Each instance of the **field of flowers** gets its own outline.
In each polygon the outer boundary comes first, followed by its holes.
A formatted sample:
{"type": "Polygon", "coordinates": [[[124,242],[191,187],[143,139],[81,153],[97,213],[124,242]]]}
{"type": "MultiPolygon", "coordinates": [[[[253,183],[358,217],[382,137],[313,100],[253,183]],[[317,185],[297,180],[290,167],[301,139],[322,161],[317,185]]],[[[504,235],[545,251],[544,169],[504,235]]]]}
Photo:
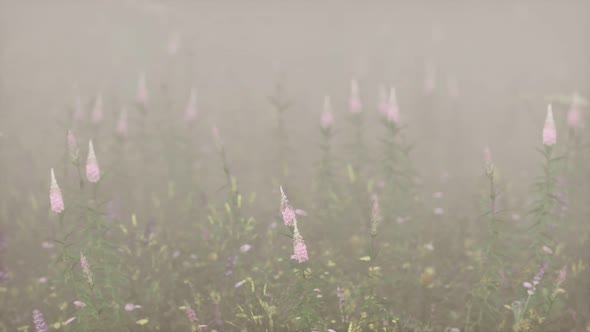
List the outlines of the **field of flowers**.
{"type": "Polygon", "coordinates": [[[48,128],[51,134],[42,153],[29,149],[9,126],[11,115],[0,129],[0,326],[0,331],[279,331],[590,331],[590,142],[587,85],[573,93],[560,87],[547,93],[531,92],[524,107],[517,96],[498,115],[508,125],[486,144],[471,149],[469,125],[461,115],[463,92],[455,76],[439,74],[446,69],[434,60],[415,68],[419,82],[411,92],[394,77],[382,79],[360,73],[325,89],[336,93],[317,98],[295,93],[297,82],[290,80],[290,66],[275,64],[266,95],[225,95],[240,107],[220,107],[202,91],[203,81],[187,81],[182,71],[190,65],[192,56],[181,33],[172,31],[164,43],[165,60],[126,79],[138,82],[125,92],[108,88],[66,94],[48,128]],[[523,108],[529,110],[528,124],[521,126],[523,108]],[[441,148],[442,142],[456,141],[456,147],[441,148]],[[503,135],[513,142],[494,142],[503,135]],[[520,150],[523,136],[529,150],[520,150]]]}

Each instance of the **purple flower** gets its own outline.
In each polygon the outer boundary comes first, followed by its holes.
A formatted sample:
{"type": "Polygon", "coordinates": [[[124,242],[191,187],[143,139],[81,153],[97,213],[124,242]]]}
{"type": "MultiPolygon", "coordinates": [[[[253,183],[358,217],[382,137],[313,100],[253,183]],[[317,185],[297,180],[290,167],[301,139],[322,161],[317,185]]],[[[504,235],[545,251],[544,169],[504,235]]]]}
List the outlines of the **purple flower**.
{"type": "Polygon", "coordinates": [[[64,211],[64,204],[62,194],[60,188],[57,183],[54,172],[53,167],[51,170],[51,174],[50,197],[50,202],[51,210],[56,213],[60,213],[64,211]]]}
{"type": "Polygon", "coordinates": [[[49,329],[42,314],[39,310],[34,310],[33,313],[33,320],[35,327],[36,332],[49,332],[49,329]]]}
{"type": "Polygon", "coordinates": [[[547,114],[544,127],[543,130],[543,134],[542,136],[543,140],[543,144],[547,146],[552,146],[556,144],[556,140],[557,136],[556,132],[555,123],[553,115],[551,103],[548,106],[547,114]]]}

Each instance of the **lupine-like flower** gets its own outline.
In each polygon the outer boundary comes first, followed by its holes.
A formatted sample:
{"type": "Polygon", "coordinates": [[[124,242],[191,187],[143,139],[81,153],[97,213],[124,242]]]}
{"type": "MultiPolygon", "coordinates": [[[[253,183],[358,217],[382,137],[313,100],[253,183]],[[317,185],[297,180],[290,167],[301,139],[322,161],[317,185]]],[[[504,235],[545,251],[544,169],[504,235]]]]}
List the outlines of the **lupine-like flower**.
{"type": "Polygon", "coordinates": [[[124,107],[121,111],[117,124],[116,131],[118,136],[122,138],[126,137],[128,132],[127,111],[124,107]]]}
{"type": "Polygon", "coordinates": [[[358,83],[355,79],[351,80],[351,92],[349,102],[350,113],[360,113],[362,109],[362,105],[359,94],[359,88],[358,83]]]}
{"type": "Polygon", "coordinates": [[[50,202],[51,210],[56,213],[60,213],[64,211],[64,204],[62,194],[60,188],[57,183],[54,172],[54,168],[51,168],[51,173],[50,196],[50,202]]]}
{"type": "Polygon", "coordinates": [[[93,109],[92,116],[92,121],[95,125],[101,122],[103,117],[103,102],[102,95],[99,93],[96,98],[93,109]]]}
{"type": "Polygon", "coordinates": [[[390,90],[389,100],[388,105],[386,117],[387,117],[387,121],[394,124],[399,124],[400,119],[399,108],[397,100],[396,92],[395,88],[392,87],[390,90]]]}
{"type": "Polygon", "coordinates": [[[543,130],[543,144],[547,146],[552,146],[557,143],[556,142],[557,134],[551,105],[552,104],[548,105],[548,109],[544,127],[543,130]]]}
{"type": "Polygon", "coordinates": [[[537,286],[540,282],[544,274],[548,264],[545,261],[533,279],[533,285],[537,286]]]}
{"type": "Polygon", "coordinates": [[[386,87],[382,85],[380,85],[379,90],[379,95],[378,112],[381,114],[386,115],[388,110],[388,98],[387,94],[386,87]]]}
{"type": "Polygon", "coordinates": [[[532,282],[528,282],[528,281],[523,283],[523,287],[527,289],[527,294],[532,295],[535,293],[537,285],[539,285],[540,282],[544,274],[547,267],[547,263],[545,262],[534,277],[532,282]]]}
{"type": "Polygon", "coordinates": [[[546,246],[542,246],[542,250],[546,253],[550,255],[553,254],[553,250],[550,247],[546,246]]]}
{"type": "Polygon", "coordinates": [[[308,255],[306,246],[304,241],[298,229],[296,221],[294,223],[294,235],[293,239],[294,245],[294,253],[292,257],[292,258],[296,260],[300,263],[302,263],[308,260],[308,255]]]}
{"type": "Polygon", "coordinates": [[[447,88],[449,96],[450,97],[454,99],[458,98],[460,96],[460,92],[458,83],[455,77],[450,75],[447,79],[447,88]]]}
{"type": "Polygon", "coordinates": [[[96,156],[94,150],[92,142],[90,139],[89,144],[89,150],[87,158],[86,169],[86,174],[88,181],[92,183],[96,183],[99,181],[100,177],[100,171],[96,156]]]}
{"type": "Polygon", "coordinates": [[[42,314],[39,310],[37,310],[37,309],[33,311],[33,320],[35,327],[35,331],[38,332],[49,332],[49,329],[42,314]]]}
{"type": "Polygon", "coordinates": [[[79,160],[79,150],[76,137],[75,137],[74,133],[70,130],[68,130],[67,135],[67,142],[68,150],[70,157],[71,161],[75,164],[77,164],[79,160]]]}
{"type": "Polygon", "coordinates": [[[327,131],[331,129],[333,125],[334,119],[332,112],[331,100],[329,96],[325,96],[323,108],[323,111],[321,115],[320,121],[320,125],[323,130],[327,131]]]}
{"type": "Polygon", "coordinates": [[[148,93],[146,79],[145,73],[141,72],[139,76],[137,90],[137,102],[142,105],[147,105],[148,99],[148,93]]]}
{"type": "Polygon", "coordinates": [[[196,88],[193,87],[190,92],[190,94],[187,106],[185,112],[185,121],[190,122],[194,121],[196,118],[198,113],[197,104],[197,93],[196,88]]]}
{"type": "Polygon", "coordinates": [[[128,311],[132,311],[136,309],[141,309],[142,307],[141,305],[137,305],[132,303],[127,303],[125,306],[125,310],[128,311]]]}
{"type": "Polygon", "coordinates": [[[570,108],[567,114],[567,123],[569,128],[576,129],[583,128],[584,124],[583,122],[582,113],[580,108],[581,102],[581,97],[577,94],[573,94],[572,100],[570,108]]]}
{"type": "Polygon", "coordinates": [[[187,317],[187,318],[191,324],[197,322],[198,320],[198,319],[194,310],[187,304],[186,306],[185,313],[187,317]]]}
{"type": "Polygon", "coordinates": [[[167,51],[170,56],[173,56],[177,54],[180,46],[180,37],[179,33],[175,32],[173,33],[172,33],[168,41],[167,47],[167,51]]]}
{"type": "Polygon", "coordinates": [[[293,208],[289,203],[287,198],[283,190],[282,186],[280,187],[281,195],[281,211],[284,223],[287,226],[294,226],[296,222],[296,214],[293,208]]]}
{"type": "Polygon", "coordinates": [[[86,303],[85,303],[81,301],[77,300],[78,301],[74,301],[73,303],[76,307],[83,308],[87,306],[86,303]]]}
{"type": "Polygon", "coordinates": [[[92,285],[93,285],[92,273],[90,269],[90,266],[86,257],[86,255],[85,257],[81,251],[80,256],[80,262],[83,272],[87,279],[89,284],[92,285]]]}
{"type": "Polygon", "coordinates": [[[558,277],[556,281],[557,287],[561,286],[562,283],[565,282],[567,274],[567,266],[564,266],[559,272],[558,277]]]}

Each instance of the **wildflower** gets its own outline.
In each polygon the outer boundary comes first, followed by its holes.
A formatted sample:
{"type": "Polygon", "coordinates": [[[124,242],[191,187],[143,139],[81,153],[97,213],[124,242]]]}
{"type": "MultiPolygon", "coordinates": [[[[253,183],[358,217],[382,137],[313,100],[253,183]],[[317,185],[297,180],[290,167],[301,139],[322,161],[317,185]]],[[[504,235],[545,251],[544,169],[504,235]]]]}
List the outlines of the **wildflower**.
{"type": "Polygon", "coordinates": [[[100,123],[103,117],[103,102],[102,95],[99,93],[96,98],[92,114],[92,120],[94,124],[96,124],[100,123]]]}
{"type": "Polygon", "coordinates": [[[359,95],[359,89],[358,82],[354,79],[352,80],[351,81],[351,91],[349,103],[350,111],[352,114],[360,113],[362,109],[362,104],[359,95]]]}
{"type": "Polygon", "coordinates": [[[68,150],[72,163],[77,164],[79,160],[79,150],[76,137],[75,137],[74,133],[70,130],[68,130],[67,135],[67,142],[68,150]]]}
{"type": "Polygon", "coordinates": [[[167,51],[170,56],[173,56],[177,54],[180,46],[180,36],[177,32],[173,32],[175,33],[172,33],[168,41],[167,47],[167,51]]]}
{"type": "Polygon", "coordinates": [[[388,99],[387,92],[385,86],[381,85],[379,88],[379,95],[378,112],[381,114],[386,115],[388,110],[388,99]]]}
{"type": "Polygon", "coordinates": [[[45,249],[50,249],[54,248],[55,245],[54,244],[50,242],[44,241],[43,243],[42,241],[41,247],[45,249]]]}
{"type": "Polygon", "coordinates": [[[90,140],[89,143],[89,150],[87,158],[86,169],[86,174],[88,181],[92,183],[96,183],[99,181],[100,177],[100,171],[96,156],[94,150],[92,140],[90,140]]]}
{"type": "Polygon", "coordinates": [[[548,105],[548,109],[544,127],[542,135],[543,139],[543,144],[547,146],[552,146],[557,143],[556,142],[557,135],[556,132],[555,124],[551,105],[552,104],[548,105]]]}
{"type": "Polygon", "coordinates": [[[323,110],[320,120],[320,125],[323,130],[328,131],[332,128],[334,120],[334,118],[332,112],[331,100],[329,96],[325,96],[323,110]]]}
{"type": "Polygon", "coordinates": [[[295,209],[295,211],[294,211],[296,215],[301,216],[306,216],[308,215],[306,211],[301,209],[295,209]]]}
{"type": "Polygon", "coordinates": [[[146,82],[146,78],[145,73],[141,72],[139,76],[137,90],[137,102],[142,105],[147,105],[148,99],[148,94],[146,82]]]}
{"type": "Polygon", "coordinates": [[[84,256],[82,252],[80,254],[80,262],[83,272],[87,279],[89,284],[92,285],[93,285],[92,274],[87,258],[84,256]]]}
{"type": "Polygon", "coordinates": [[[295,221],[294,226],[294,235],[293,239],[294,245],[294,253],[292,257],[292,258],[297,260],[300,264],[308,260],[308,255],[306,246],[304,241],[297,227],[297,223],[295,221]]]}
{"type": "Polygon", "coordinates": [[[451,76],[447,78],[447,88],[449,96],[450,97],[454,99],[458,98],[460,95],[460,91],[458,83],[455,77],[451,76]]]}
{"type": "Polygon", "coordinates": [[[245,245],[240,246],[240,250],[242,253],[246,253],[247,252],[251,249],[251,245],[247,244],[243,244],[245,245]]]}
{"type": "Polygon", "coordinates": [[[128,132],[127,111],[124,107],[121,111],[117,124],[116,131],[118,135],[121,139],[126,137],[128,132]]]}
{"type": "Polygon", "coordinates": [[[76,300],[78,301],[74,301],[73,304],[77,307],[81,308],[86,307],[86,304],[84,302],[80,301],[76,300]]]}
{"type": "Polygon", "coordinates": [[[130,303],[127,303],[125,306],[125,310],[128,311],[132,311],[136,309],[141,309],[142,307],[142,306],[130,303]]]}
{"type": "Polygon", "coordinates": [[[444,209],[440,207],[436,207],[435,209],[434,207],[433,213],[436,215],[443,215],[444,213],[444,209]]]}
{"type": "Polygon", "coordinates": [[[35,331],[38,332],[49,332],[49,329],[42,314],[39,310],[34,310],[33,313],[33,320],[35,327],[35,331]]]}
{"type": "Polygon", "coordinates": [[[559,272],[558,277],[556,281],[557,287],[558,287],[564,282],[565,282],[567,274],[567,268],[565,265],[559,272]]]}
{"type": "Polygon", "coordinates": [[[543,246],[542,249],[544,252],[550,255],[553,254],[553,250],[550,248],[546,246],[543,246]]]}
{"type": "Polygon", "coordinates": [[[580,107],[581,103],[581,97],[577,94],[573,94],[572,100],[570,108],[567,114],[567,123],[569,128],[576,129],[583,128],[584,125],[582,117],[582,113],[580,107]]]}
{"type": "Polygon", "coordinates": [[[50,202],[51,210],[56,213],[60,213],[64,211],[64,204],[62,194],[60,188],[57,183],[54,172],[54,168],[51,168],[51,172],[50,197],[50,202]]]}
{"type": "Polygon", "coordinates": [[[547,263],[545,261],[533,279],[533,283],[536,287],[539,284],[544,274],[547,267],[547,263]]]}
{"type": "Polygon", "coordinates": [[[290,226],[294,226],[296,221],[296,215],[294,210],[290,205],[286,196],[283,190],[282,186],[280,187],[281,195],[281,211],[283,219],[285,225],[290,226]]]}
{"type": "Polygon", "coordinates": [[[194,310],[187,304],[186,306],[185,313],[190,323],[194,323],[198,321],[198,319],[194,310]]]}
{"type": "Polygon", "coordinates": [[[185,112],[185,121],[190,122],[194,121],[196,118],[198,113],[197,104],[197,92],[195,88],[193,87],[190,92],[190,94],[187,106],[185,112]]]}
{"type": "Polygon", "coordinates": [[[396,90],[392,87],[390,90],[389,100],[388,105],[387,112],[386,117],[387,115],[387,121],[394,124],[399,124],[400,119],[399,108],[397,101],[396,90]]]}

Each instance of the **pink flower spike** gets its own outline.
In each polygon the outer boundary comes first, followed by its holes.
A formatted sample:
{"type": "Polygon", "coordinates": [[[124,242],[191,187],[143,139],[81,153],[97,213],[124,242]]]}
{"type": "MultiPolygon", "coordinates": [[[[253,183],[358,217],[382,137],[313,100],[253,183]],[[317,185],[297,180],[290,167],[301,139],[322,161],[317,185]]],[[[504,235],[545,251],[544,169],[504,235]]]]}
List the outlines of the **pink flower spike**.
{"type": "Polygon", "coordinates": [[[362,105],[359,94],[359,89],[358,82],[354,79],[352,80],[351,81],[351,92],[350,96],[349,103],[350,112],[354,114],[360,113],[362,110],[362,105]]]}
{"type": "Polygon", "coordinates": [[[120,138],[124,138],[127,137],[128,129],[127,115],[127,111],[124,107],[121,111],[117,124],[116,130],[117,134],[120,138]]]}
{"type": "Polygon", "coordinates": [[[321,115],[320,121],[320,125],[322,129],[327,131],[331,129],[333,125],[334,119],[332,112],[331,100],[329,96],[325,96],[324,101],[323,111],[321,115]]]}
{"type": "Polygon", "coordinates": [[[175,32],[174,31],[169,38],[167,46],[167,53],[171,56],[173,56],[177,54],[180,46],[180,37],[179,33],[175,32]]]}
{"type": "Polygon", "coordinates": [[[524,282],[523,285],[524,288],[530,289],[534,286],[529,282],[524,282]]]}
{"type": "Polygon", "coordinates": [[[92,140],[90,140],[89,143],[89,150],[87,158],[86,169],[86,175],[89,182],[93,183],[97,183],[100,179],[100,171],[96,156],[94,150],[92,140]]]}
{"type": "Polygon", "coordinates": [[[60,188],[57,183],[54,172],[54,168],[51,168],[51,172],[50,197],[50,202],[51,210],[56,213],[60,213],[64,211],[64,204],[62,194],[60,188]]]}
{"type": "Polygon", "coordinates": [[[399,108],[397,101],[396,90],[392,87],[390,91],[388,106],[387,112],[386,117],[387,115],[387,121],[394,124],[399,124],[400,119],[399,108]]]}
{"type": "Polygon", "coordinates": [[[559,274],[557,280],[557,284],[558,288],[563,282],[565,282],[567,274],[567,266],[564,266],[559,272],[559,274]]]}
{"type": "Polygon", "coordinates": [[[67,142],[68,150],[70,157],[70,158],[73,163],[77,163],[78,162],[79,154],[79,150],[76,137],[75,137],[74,133],[70,130],[68,130],[67,135],[67,142]]]}
{"type": "Polygon", "coordinates": [[[290,205],[286,196],[283,190],[282,186],[280,187],[281,197],[281,211],[284,223],[287,226],[294,226],[296,222],[296,214],[294,210],[290,205]]]}
{"type": "Polygon", "coordinates": [[[130,303],[127,303],[125,306],[125,310],[128,311],[132,311],[136,309],[141,309],[142,307],[142,306],[130,303]]]}
{"type": "Polygon", "coordinates": [[[247,252],[251,249],[251,245],[247,244],[243,244],[245,245],[240,246],[240,250],[242,253],[246,253],[247,252]]]}
{"type": "Polygon", "coordinates": [[[542,249],[544,252],[550,255],[553,254],[553,250],[550,248],[546,246],[543,246],[542,249]]]}
{"type": "Polygon", "coordinates": [[[84,302],[80,301],[74,301],[73,304],[77,307],[81,308],[86,307],[86,304],[84,302]]]}
{"type": "Polygon", "coordinates": [[[80,255],[80,262],[83,272],[87,279],[89,284],[92,285],[93,285],[92,274],[87,258],[81,252],[80,255]]]}
{"type": "Polygon", "coordinates": [[[138,79],[137,94],[137,102],[142,105],[147,105],[148,99],[148,93],[145,73],[141,72],[138,79]]]}
{"type": "Polygon", "coordinates": [[[294,224],[294,239],[293,237],[294,245],[294,253],[292,257],[292,258],[296,260],[300,263],[302,263],[308,260],[308,255],[306,246],[304,241],[298,229],[296,221],[294,224]]]}
{"type": "Polygon", "coordinates": [[[197,116],[198,112],[197,105],[197,93],[196,88],[193,87],[190,92],[190,94],[187,106],[185,112],[185,121],[187,122],[191,122],[195,120],[197,116]]]}
{"type": "Polygon", "coordinates": [[[198,319],[195,312],[194,311],[189,305],[186,305],[185,313],[190,323],[194,323],[198,321],[198,319]]]}
{"type": "Polygon", "coordinates": [[[484,149],[484,160],[486,165],[491,165],[492,163],[492,153],[490,148],[488,147],[490,146],[486,146],[484,149]]]}
{"type": "Polygon", "coordinates": [[[567,123],[569,128],[574,129],[580,129],[584,127],[583,118],[581,110],[581,105],[583,105],[583,102],[580,96],[575,92],[572,97],[572,101],[569,110],[567,114],[567,123]]]}
{"type": "Polygon", "coordinates": [[[388,99],[387,92],[385,86],[381,85],[379,88],[379,96],[378,111],[380,114],[387,115],[388,109],[388,99]]]}
{"type": "Polygon", "coordinates": [[[33,320],[35,327],[35,331],[38,332],[49,332],[49,329],[42,314],[39,310],[34,310],[33,313],[33,320]]]}
{"type": "Polygon", "coordinates": [[[92,114],[92,123],[97,124],[101,122],[103,117],[103,102],[102,95],[99,93],[96,98],[92,114]]]}
{"type": "Polygon", "coordinates": [[[551,103],[548,106],[547,114],[544,127],[543,130],[543,144],[547,146],[552,146],[556,144],[557,135],[556,132],[555,123],[553,115],[551,103]]]}

